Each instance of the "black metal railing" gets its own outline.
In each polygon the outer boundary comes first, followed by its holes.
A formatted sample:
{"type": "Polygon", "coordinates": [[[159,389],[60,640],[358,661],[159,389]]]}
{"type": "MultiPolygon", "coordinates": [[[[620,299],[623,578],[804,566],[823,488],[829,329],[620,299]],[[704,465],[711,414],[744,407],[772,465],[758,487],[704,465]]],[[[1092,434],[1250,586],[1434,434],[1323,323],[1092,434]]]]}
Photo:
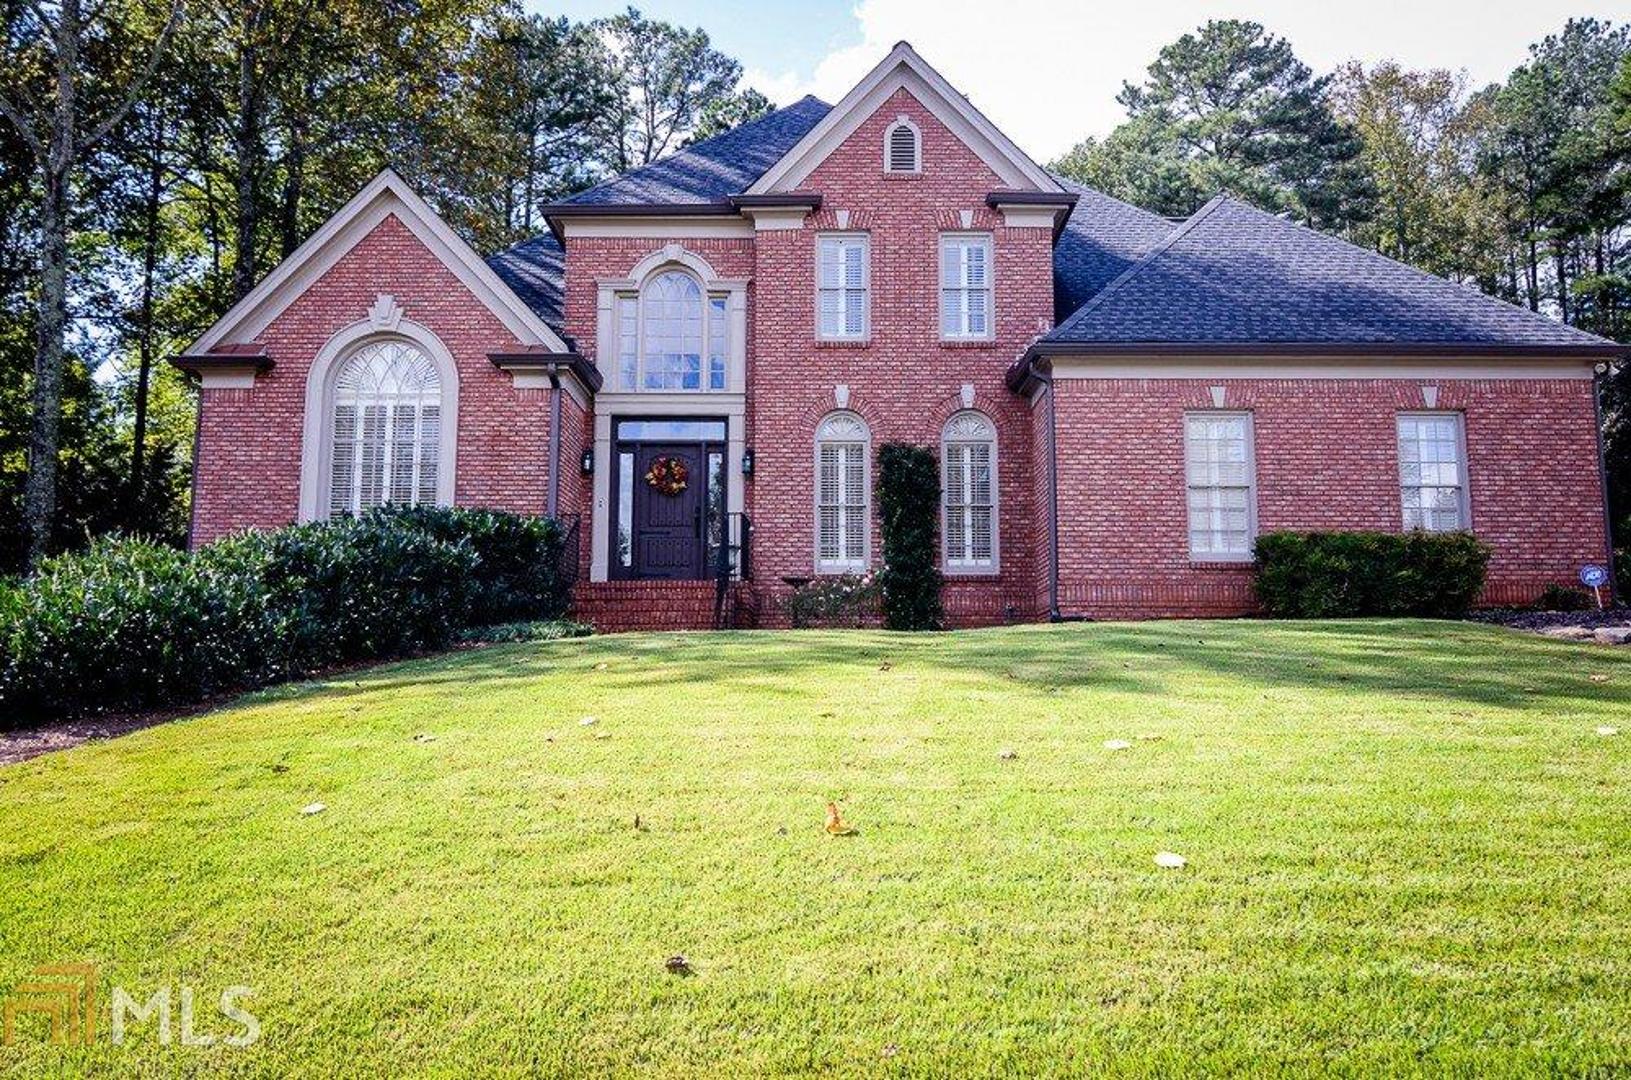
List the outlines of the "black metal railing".
{"type": "Polygon", "coordinates": [[[722,535],[714,550],[714,573],[716,588],[714,611],[715,628],[726,628],[725,605],[732,581],[744,581],[750,579],[751,567],[750,560],[752,527],[750,518],[744,513],[729,513],[724,515],[722,535]]]}
{"type": "Polygon", "coordinates": [[[569,589],[576,583],[579,573],[581,555],[581,516],[576,514],[563,514],[557,516],[557,522],[563,532],[556,570],[564,592],[569,589]]]}

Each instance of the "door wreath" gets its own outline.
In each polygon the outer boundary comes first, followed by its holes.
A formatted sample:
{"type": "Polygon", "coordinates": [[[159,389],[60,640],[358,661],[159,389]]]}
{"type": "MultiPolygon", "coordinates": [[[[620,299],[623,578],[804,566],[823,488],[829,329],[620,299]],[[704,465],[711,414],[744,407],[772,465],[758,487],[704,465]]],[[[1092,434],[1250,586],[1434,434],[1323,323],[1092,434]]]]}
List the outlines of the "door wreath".
{"type": "Polygon", "coordinates": [[[677,496],[688,488],[689,469],[685,461],[679,458],[664,456],[653,460],[644,478],[649,486],[667,496],[677,496]]]}

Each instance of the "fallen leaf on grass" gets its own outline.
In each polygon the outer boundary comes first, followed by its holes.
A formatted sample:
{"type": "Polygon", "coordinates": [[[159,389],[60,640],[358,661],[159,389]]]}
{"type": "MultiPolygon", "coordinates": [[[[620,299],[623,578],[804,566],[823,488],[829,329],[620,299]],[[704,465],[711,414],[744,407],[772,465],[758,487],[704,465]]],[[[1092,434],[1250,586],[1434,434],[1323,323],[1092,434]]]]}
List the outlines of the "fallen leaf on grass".
{"type": "Polygon", "coordinates": [[[1135,736],[1140,741],[1159,741],[1163,739],[1162,734],[1148,733],[1135,736]]]}
{"type": "Polygon", "coordinates": [[[318,814],[324,812],[327,808],[325,804],[320,802],[315,802],[302,808],[301,814],[307,816],[318,814]]]}
{"type": "Polygon", "coordinates": [[[600,662],[594,665],[594,670],[599,671],[607,670],[609,666],[606,662],[600,662]]]}
{"type": "Polygon", "coordinates": [[[833,836],[851,836],[857,834],[857,830],[844,821],[835,802],[828,802],[827,807],[825,830],[833,836]]]}
{"type": "Polygon", "coordinates": [[[592,726],[598,722],[596,718],[592,716],[585,716],[579,720],[579,726],[592,726]]]}
{"type": "Polygon", "coordinates": [[[1604,683],[1608,682],[1610,677],[1606,674],[1598,673],[1594,673],[1589,676],[1591,682],[1598,683],[1604,683]]]}
{"type": "Polygon", "coordinates": [[[594,733],[593,737],[598,740],[602,740],[611,738],[611,732],[599,731],[594,733]]]}
{"type": "Polygon", "coordinates": [[[1168,851],[1157,852],[1154,858],[1155,864],[1163,868],[1174,869],[1180,869],[1186,866],[1187,860],[1184,856],[1168,851]]]}
{"type": "Polygon", "coordinates": [[[418,733],[412,739],[417,743],[428,743],[436,741],[437,736],[427,733],[418,733]]]}
{"type": "Polygon", "coordinates": [[[887,660],[880,664],[878,670],[881,672],[886,672],[892,669],[893,664],[887,660]]]}
{"type": "Polygon", "coordinates": [[[1004,760],[1012,760],[1017,758],[1017,751],[1012,748],[1005,747],[999,750],[998,755],[999,759],[1004,760]]]}
{"type": "Polygon", "coordinates": [[[1114,751],[1124,750],[1130,748],[1132,744],[1128,740],[1120,739],[1105,740],[1102,746],[1106,749],[1114,751]]]}
{"type": "Polygon", "coordinates": [[[1596,727],[1596,733],[1600,736],[1613,736],[1618,734],[1618,729],[1614,727],[1606,725],[1596,727]]]}
{"type": "Polygon", "coordinates": [[[881,1051],[882,1058],[892,1058],[898,1055],[899,1051],[899,1047],[895,1044],[890,1043],[884,1046],[881,1051]]]}
{"type": "Polygon", "coordinates": [[[664,966],[669,973],[682,976],[688,976],[694,973],[687,957],[682,954],[676,954],[666,959],[664,966]]]}

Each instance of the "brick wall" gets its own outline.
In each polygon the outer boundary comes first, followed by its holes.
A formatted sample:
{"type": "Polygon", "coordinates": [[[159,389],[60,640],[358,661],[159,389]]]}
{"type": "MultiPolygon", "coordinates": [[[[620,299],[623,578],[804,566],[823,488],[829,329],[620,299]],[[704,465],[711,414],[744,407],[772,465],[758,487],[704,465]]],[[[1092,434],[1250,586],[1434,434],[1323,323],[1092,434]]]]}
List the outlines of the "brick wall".
{"type": "MultiPolygon", "coordinates": [[[[1185,410],[1212,408],[1211,380],[1058,379],[1061,610],[1095,617],[1236,614],[1252,609],[1249,567],[1192,563],[1188,558],[1183,426],[1185,410]]],[[[1440,380],[1436,408],[1464,412],[1473,531],[1494,549],[1484,603],[1527,603],[1550,582],[1574,583],[1579,566],[1604,558],[1604,537],[1590,381],[1562,380],[1440,380]]],[[[1424,409],[1422,382],[1414,380],[1226,380],[1225,407],[1253,412],[1259,529],[1401,529],[1395,422],[1397,413],[1424,409]]]]}
{"type": "MultiPolygon", "coordinates": [[[[249,389],[217,389],[203,392],[193,539],[198,544],[246,527],[271,528],[297,520],[306,386],[311,364],[332,334],[366,317],[378,294],[389,293],[404,310],[404,317],[432,330],[452,354],[459,375],[456,504],[536,513],[544,510],[548,485],[549,390],[520,390],[487,359],[488,351],[521,347],[499,321],[395,216],[386,218],[283,311],[259,337],[276,364],[249,389]]],[[[587,421],[568,398],[566,432],[582,431],[587,421]]],[[[570,484],[562,483],[563,503],[577,496],[570,484]]]]}

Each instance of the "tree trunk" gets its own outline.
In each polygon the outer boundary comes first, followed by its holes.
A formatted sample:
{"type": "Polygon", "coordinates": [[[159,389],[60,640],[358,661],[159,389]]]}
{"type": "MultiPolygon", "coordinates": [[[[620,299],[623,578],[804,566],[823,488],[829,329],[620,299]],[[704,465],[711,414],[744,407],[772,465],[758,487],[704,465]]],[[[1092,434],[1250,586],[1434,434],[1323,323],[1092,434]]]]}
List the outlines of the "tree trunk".
{"type": "Polygon", "coordinates": [[[1554,261],[1557,280],[1557,289],[1561,315],[1563,322],[1571,323],[1571,312],[1569,300],[1569,278],[1565,255],[1565,244],[1560,240],[1554,242],[1554,261]]]}
{"type": "Polygon", "coordinates": [[[161,114],[155,121],[158,126],[153,140],[144,209],[144,239],[143,274],[140,307],[139,365],[134,407],[133,439],[127,524],[134,523],[141,513],[145,473],[145,443],[147,431],[149,388],[154,356],[154,302],[160,210],[163,185],[164,120],[161,114]]]}
{"type": "Polygon", "coordinates": [[[251,0],[242,8],[240,31],[243,36],[238,53],[238,116],[233,135],[236,171],[237,210],[232,300],[242,299],[254,286],[257,274],[256,235],[258,229],[259,159],[259,88],[256,69],[258,22],[256,4],[251,0]]]}
{"type": "Polygon", "coordinates": [[[1526,247],[1527,254],[1526,273],[1527,297],[1528,305],[1532,311],[1539,311],[1538,256],[1538,247],[1531,228],[1530,234],[1526,247]]]}
{"type": "Polygon", "coordinates": [[[282,198],[280,232],[280,257],[287,259],[301,243],[300,214],[307,149],[307,133],[304,120],[298,114],[288,132],[289,145],[285,159],[285,175],[282,198]]]}

